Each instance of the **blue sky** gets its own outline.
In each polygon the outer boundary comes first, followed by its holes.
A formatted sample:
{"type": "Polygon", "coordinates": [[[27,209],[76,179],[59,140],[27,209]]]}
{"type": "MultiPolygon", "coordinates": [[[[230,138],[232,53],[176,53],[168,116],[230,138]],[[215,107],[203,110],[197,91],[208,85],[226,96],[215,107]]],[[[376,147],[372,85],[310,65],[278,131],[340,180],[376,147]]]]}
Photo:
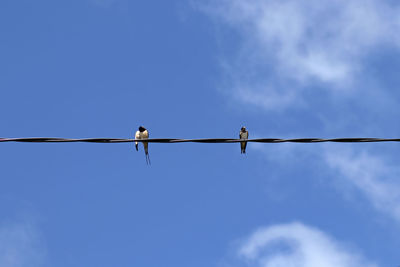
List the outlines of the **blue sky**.
{"type": "MultiPolygon", "coordinates": [[[[2,116],[1,137],[132,138],[139,125],[145,126],[153,138],[236,138],[242,125],[247,126],[251,137],[289,138],[312,137],[399,137],[399,110],[400,6],[394,1],[362,0],[319,0],[303,1],[253,0],[130,1],[126,0],[16,1],[6,0],[0,2],[0,112],[2,116]]],[[[249,144],[247,155],[241,155],[239,144],[151,144],[149,149],[152,165],[147,167],[142,147],[136,152],[132,143],[114,144],[50,144],[2,143],[0,151],[0,267],[48,266],[206,266],[229,267],[243,266],[268,267],[293,266],[322,267],[399,266],[400,190],[398,158],[399,145],[395,143],[346,144],[249,144]]]]}

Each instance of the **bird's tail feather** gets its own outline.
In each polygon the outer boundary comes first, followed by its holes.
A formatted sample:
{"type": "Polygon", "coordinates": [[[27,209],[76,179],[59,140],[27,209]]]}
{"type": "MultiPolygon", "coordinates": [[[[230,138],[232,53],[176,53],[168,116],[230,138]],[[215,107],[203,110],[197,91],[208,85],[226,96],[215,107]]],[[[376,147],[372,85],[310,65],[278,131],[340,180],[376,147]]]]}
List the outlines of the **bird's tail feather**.
{"type": "Polygon", "coordinates": [[[146,157],[146,163],[149,165],[151,165],[149,154],[148,149],[148,143],[146,142],[142,143],[144,144],[144,148],[146,157]]]}
{"type": "Polygon", "coordinates": [[[148,151],[146,154],[146,161],[147,165],[151,165],[150,157],[149,156],[148,151]]]}

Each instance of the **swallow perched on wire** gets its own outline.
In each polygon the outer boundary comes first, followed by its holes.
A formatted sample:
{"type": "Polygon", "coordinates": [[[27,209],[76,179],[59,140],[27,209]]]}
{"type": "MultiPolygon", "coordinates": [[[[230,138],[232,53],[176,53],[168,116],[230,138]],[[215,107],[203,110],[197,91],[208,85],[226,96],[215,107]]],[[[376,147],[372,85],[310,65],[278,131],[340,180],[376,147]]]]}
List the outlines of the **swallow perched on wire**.
{"type": "MultiPolygon", "coordinates": [[[[240,139],[248,139],[249,134],[245,127],[243,126],[240,131],[239,136],[240,139]]],[[[246,152],[246,150],[247,142],[240,142],[241,150],[241,154],[245,154],[246,152]]]]}
{"type": "MultiPolygon", "coordinates": [[[[135,135],[135,140],[149,139],[149,133],[147,129],[146,129],[142,126],[140,126],[136,132],[135,135]]],[[[144,147],[146,158],[146,162],[147,164],[151,164],[148,151],[148,142],[142,142],[144,147]]],[[[138,152],[138,142],[135,142],[135,147],[138,152]]]]}

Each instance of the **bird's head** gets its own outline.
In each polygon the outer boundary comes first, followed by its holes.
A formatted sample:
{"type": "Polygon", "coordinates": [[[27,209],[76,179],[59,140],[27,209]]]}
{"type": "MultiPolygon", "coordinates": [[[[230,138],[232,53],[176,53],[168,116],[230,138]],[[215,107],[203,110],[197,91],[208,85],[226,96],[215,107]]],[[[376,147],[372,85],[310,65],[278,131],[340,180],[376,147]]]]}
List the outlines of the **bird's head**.
{"type": "Polygon", "coordinates": [[[246,127],[242,126],[241,131],[244,132],[246,131],[246,127]]]}
{"type": "Polygon", "coordinates": [[[140,132],[144,132],[146,129],[142,126],[141,126],[138,128],[140,132]]]}

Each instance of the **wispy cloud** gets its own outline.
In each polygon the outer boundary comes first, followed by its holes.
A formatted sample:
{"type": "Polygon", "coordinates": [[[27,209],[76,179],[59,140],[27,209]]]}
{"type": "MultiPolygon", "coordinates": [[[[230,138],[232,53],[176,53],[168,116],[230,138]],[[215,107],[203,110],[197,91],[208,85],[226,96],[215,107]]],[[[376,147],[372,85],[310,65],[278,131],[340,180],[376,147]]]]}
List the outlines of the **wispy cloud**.
{"type": "Polygon", "coordinates": [[[6,223],[0,225],[0,266],[5,267],[34,267],[43,266],[43,262],[45,253],[44,246],[41,241],[41,239],[35,226],[29,223],[6,223]]]}
{"type": "Polygon", "coordinates": [[[365,195],[365,196],[372,204],[378,210],[388,214],[400,222],[400,184],[398,180],[400,172],[400,168],[396,166],[392,166],[377,156],[372,155],[364,151],[357,153],[348,149],[342,149],[334,151],[330,150],[326,152],[325,159],[327,163],[339,178],[345,179],[348,183],[365,195]]]}
{"type": "MultiPolygon", "coordinates": [[[[256,150],[265,154],[266,159],[277,163],[290,162],[303,165],[304,162],[313,162],[318,169],[325,170],[325,172],[317,172],[322,176],[327,176],[333,178],[332,180],[338,190],[342,192],[344,196],[353,195],[354,192],[362,193],[363,199],[381,213],[388,215],[400,223],[400,167],[389,163],[391,154],[385,156],[372,150],[365,150],[327,144],[323,146],[316,147],[311,145],[305,145],[283,144],[283,146],[277,147],[272,146],[267,149],[261,145],[255,146],[256,150]]],[[[316,177],[316,179],[321,179],[324,177],[316,177]]]]}
{"type": "Polygon", "coordinates": [[[351,1],[341,0],[319,0],[301,1],[257,0],[253,1],[233,0],[211,1],[204,9],[215,18],[236,30],[242,38],[238,47],[238,51],[234,58],[224,58],[224,68],[229,87],[234,88],[237,98],[246,103],[250,103],[266,109],[283,109],[301,103],[302,94],[312,86],[322,86],[335,90],[349,90],[351,84],[362,82],[363,62],[371,52],[378,51],[384,46],[399,46],[399,9],[384,1],[374,0],[355,0],[351,1]]]}
{"type": "Polygon", "coordinates": [[[335,240],[325,233],[318,229],[303,224],[296,221],[295,223],[275,225],[257,230],[248,238],[241,245],[238,252],[239,258],[237,262],[232,264],[232,266],[244,266],[275,267],[335,267],[339,266],[344,267],[372,267],[377,265],[367,260],[351,247],[335,240]]]}
{"type": "Polygon", "coordinates": [[[362,201],[372,206],[377,211],[383,214],[388,215],[400,223],[400,167],[389,162],[392,161],[390,151],[386,150],[387,156],[381,153],[377,153],[376,150],[357,149],[343,145],[327,144],[323,145],[311,144],[281,144],[279,146],[272,146],[266,147],[265,144],[252,144],[251,146],[254,150],[262,153],[268,161],[273,161],[279,168],[280,173],[284,172],[288,162],[300,166],[304,166],[304,162],[313,163],[315,168],[321,169],[315,179],[320,180],[329,177],[333,184],[346,198],[351,195],[357,198],[362,196],[362,201]]]}

